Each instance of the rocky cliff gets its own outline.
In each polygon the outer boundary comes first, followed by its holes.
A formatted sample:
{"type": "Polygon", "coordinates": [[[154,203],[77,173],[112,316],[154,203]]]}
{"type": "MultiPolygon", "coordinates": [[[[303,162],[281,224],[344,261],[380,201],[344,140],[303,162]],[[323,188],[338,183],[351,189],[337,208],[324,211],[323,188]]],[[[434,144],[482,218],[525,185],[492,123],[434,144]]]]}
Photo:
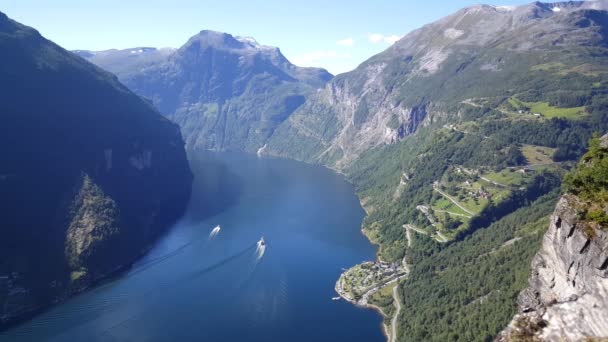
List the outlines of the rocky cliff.
{"type": "Polygon", "coordinates": [[[589,52],[606,46],[605,30],[608,2],[604,1],[583,2],[535,3],[519,7],[481,5],[466,8],[438,21],[411,32],[388,49],[366,61],[353,71],[337,76],[311,98],[282,124],[271,138],[266,152],[330,165],[342,169],[350,165],[368,150],[396,143],[415,132],[420,127],[439,122],[453,122],[461,119],[461,107],[478,105],[488,100],[495,106],[509,96],[528,99],[532,102],[545,101],[552,96],[560,96],[569,88],[573,95],[585,90],[572,83],[566,85],[552,79],[578,74],[592,75],[583,69],[598,68],[598,59],[590,58],[589,52]]]}
{"type": "Polygon", "coordinates": [[[17,23],[0,12],[0,145],[0,327],[85,289],[101,279],[131,264],[182,214],[189,198],[192,178],[179,129],[151,106],[119,83],[116,77],[45,39],[35,30],[17,23]]]}
{"type": "MultiPolygon", "coordinates": [[[[503,341],[537,340],[542,341],[577,341],[599,339],[608,339],[608,234],[607,225],[595,216],[589,214],[594,207],[601,206],[602,211],[608,215],[608,206],[601,200],[588,201],[585,194],[579,195],[567,194],[561,198],[551,218],[549,229],[546,233],[540,250],[533,259],[529,287],[520,293],[518,302],[520,313],[514,317],[508,328],[497,339],[503,341]]],[[[600,147],[605,154],[608,150],[608,136],[604,136],[600,147]]],[[[598,161],[584,158],[582,169],[589,169],[593,167],[586,165],[598,161]]],[[[605,191],[608,180],[604,175],[598,191],[605,191]]]]}
{"type": "Polygon", "coordinates": [[[498,339],[502,341],[535,339],[543,341],[580,341],[586,338],[597,337],[608,338],[608,233],[597,226],[579,219],[576,207],[580,204],[576,196],[564,196],[559,202],[551,219],[549,229],[545,235],[542,246],[532,263],[533,272],[529,280],[530,286],[520,294],[518,302],[520,313],[516,316],[506,332],[498,339]]]}

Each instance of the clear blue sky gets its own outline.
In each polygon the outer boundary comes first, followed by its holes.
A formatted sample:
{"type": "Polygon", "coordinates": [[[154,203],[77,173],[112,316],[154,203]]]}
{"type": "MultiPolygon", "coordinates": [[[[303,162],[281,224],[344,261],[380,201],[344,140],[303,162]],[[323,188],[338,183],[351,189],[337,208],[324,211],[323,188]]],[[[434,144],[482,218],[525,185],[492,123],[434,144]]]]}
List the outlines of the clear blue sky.
{"type": "MultiPolygon", "coordinates": [[[[273,0],[97,0],[16,0],[3,2],[0,9],[10,17],[27,25],[37,28],[43,35],[68,49],[83,49],[96,50],[142,46],[163,47],[179,47],[190,37],[204,28],[257,38],[261,44],[278,46],[291,61],[299,65],[325,67],[333,73],[348,71],[366,59],[388,47],[393,40],[416,28],[445,16],[461,8],[479,3],[474,0],[308,0],[301,1],[273,0]]],[[[532,0],[488,0],[483,3],[498,5],[514,5],[528,3],[532,0]]]]}

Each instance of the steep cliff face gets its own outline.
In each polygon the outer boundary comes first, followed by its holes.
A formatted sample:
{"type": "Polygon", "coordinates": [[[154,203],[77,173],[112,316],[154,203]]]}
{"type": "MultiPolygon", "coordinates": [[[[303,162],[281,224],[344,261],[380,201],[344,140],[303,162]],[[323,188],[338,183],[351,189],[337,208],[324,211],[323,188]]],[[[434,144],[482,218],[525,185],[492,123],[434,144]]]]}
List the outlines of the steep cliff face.
{"type": "Polygon", "coordinates": [[[192,178],[178,126],[166,119],[149,104],[135,95],[117,81],[115,77],[45,39],[36,30],[14,22],[0,12],[0,157],[0,326],[24,316],[86,288],[101,278],[129,265],[148,248],[163,231],[181,215],[189,198],[192,178]]]}
{"type": "Polygon", "coordinates": [[[212,31],[201,31],[180,48],[174,51],[143,48],[95,52],[83,51],[75,52],[119,76],[122,82],[139,95],[151,99],[161,112],[179,124],[188,146],[214,150],[243,150],[254,153],[264,145],[277,126],[303,104],[307,96],[326,83],[332,76],[323,69],[297,67],[289,62],[277,48],[263,45],[248,37],[235,37],[229,34],[212,31]]]}
{"type": "Polygon", "coordinates": [[[381,62],[363,66],[351,74],[341,75],[319,92],[315,94],[270,138],[269,153],[326,164],[342,168],[353,162],[365,151],[375,146],[392,144],[413,133],[426,117],[429,103],[402,104],[395,93],[383,85],[384,77],[383,73],[386,63],[381,62]],[[352,75],[358,73],[357,78],[363,77],[353,82],[352,75]],[[363,85],[355,83],[361,81],[363,85]]]}
{"type": "Polygon", "coordinates": [[[586,338],[597,337],[608,338],[608,233],[597,225],[579,219],[577,207],[581,205],[575,196],[564,196],[559,202],[551,219],[549,229],[545,235],[542,246],[532,263],[532,274],[529,280],[530,286],[520,294],[518,302],[521,313],[516,316],[507,331],[498,339],[504,341],[536,338],[543,341],[580,341],[586,338]]]}
{"type": "MultiPolygon", "coordinates": [[[[483,5],[468,8],[412,32],[385,51],[369,59],[353,71],[336,77],[279,127],[270,140],[266,153],[287,156],[327,164],[343,169],[357,159],[367,150],[399,141],[416,131],[418,127],[435,122],[452,122],[460,120],[460,107],[477,105],[484,100],[500,102],[502,98],[513,96],[541,101],[564,92],[566,86],[549,80],[576,73],[590,75],[589,70],[597,68],[599,61],[591,51],[605,47],[605,25],[608,21],[605,10],[608,5],[605,1],[588,2],[537,3],[516,7],[498,7],[483,5]]],[[[573,93],[584,90],[574,85],[573,93]]]]}
{"type": "MultiPolygon", "coordinates": [[[[520,312],[498,339],[502,341],[534,340],[547,341],[577,341],[596,338],[608,339],[608,231],[605,223],[591,215],[598,207],[608,215],[608,206],[600,199],[588,200],[585,194],[577,196],[570,194],[562,196],[551,218],[549,229],[545,234],[542,247],[532,261],[532,273],[529,279],[529,286],[520,294],[518,302],[520,312]]],[[[605,175],[600,178],[598,192],[605,198],[606,187],[608,179],[605,175]]],[[[587,164],[599,162],[585,157],[578,171],[595,167],[587,164]]],[[[604,136],[600,148],[603,159],[608,149],[608,136],[604,136]]],[[[585,176],[588,183],[593,182],[591,178],[585,176]]]]}

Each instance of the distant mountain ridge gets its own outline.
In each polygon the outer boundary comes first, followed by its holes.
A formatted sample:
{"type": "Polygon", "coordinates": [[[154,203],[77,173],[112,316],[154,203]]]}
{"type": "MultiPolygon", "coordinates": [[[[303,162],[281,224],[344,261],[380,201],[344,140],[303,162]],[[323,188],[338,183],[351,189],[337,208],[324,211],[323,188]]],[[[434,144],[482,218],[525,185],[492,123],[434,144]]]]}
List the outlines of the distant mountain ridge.
{"type": "Polygon", "coordinates": [[[135,48],[120,50],[115,49],[102,51],[97,51],[77,50],[72,52],[96,64],[107,70],[111,66],[113,73],[118,74],[128,73],[130,71],[134,71],[150,63],[161,60],[176,50],[169,48],[159,49],[152,47],[137,47],[135,48]]]}
{"type": "Polygon", "coordinates": [[[229,34],[213,31],[204,30],[188,40],[181,48],[174,50],[141,49],[113,50],[99,52],[77,51],[79,55],[116,74],[123,83],[140,95],[152,100],[162,113],[179,124],[189,147],[219,150],[243,150],[254,152],[263,146],[276,127],[304,102],[307,96],[326,83],[333,76],[323,69],[298,67],[290,63],[282,54],[278,48],[262,45],[250,37],[235,37],[229,34]]]}

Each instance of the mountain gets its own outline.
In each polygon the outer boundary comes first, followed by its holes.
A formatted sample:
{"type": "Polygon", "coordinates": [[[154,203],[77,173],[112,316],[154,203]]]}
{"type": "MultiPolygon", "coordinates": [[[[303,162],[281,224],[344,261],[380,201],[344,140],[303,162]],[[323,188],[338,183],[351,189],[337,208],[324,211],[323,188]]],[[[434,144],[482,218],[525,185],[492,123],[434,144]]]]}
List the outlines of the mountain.
{"type": "Polygon", "coordinates": [[[608,309],[608,273],[606,269],[608,265],[608,196],[608,135],[591,142],[591,150],[586,154],[576,170],[565,181],[567,192],[560,200],[551,218],[549,228],[544,236],[542,246],[533,259],[529,286],[520,294],[518,302],[519,311],[508,328],[499,338],[503,341],[535,340],[542,341],[560,340],[569,341],[591,340],[608,337],[608,323],[606,313],[608,309]]]}
{"type": "MultiPolygon", "coordinates": [[[[429,224],[418,207],[429,203],[442,187],[449,187],[452,193],[463,192],[459,197],[466,197],[472,189],[465,190],[454,181],[465,180],[464,174],[502,188],[529,188],[519,181],[503,173],[521,169],[525,174],[543,164],[543,171],[560,171],[566,162],[577,160],[585,151],[587,142],[593,132],[608,129],[606,120],[608,56],[608,2],[537,3],[516,7],[473,6],[410,33],[385,51],[369,59],[352,72],[339,75],[313,95],[282,124],[271,137],[264,153],[324,164],[345,173],[355,184],[365,204],[371,208],[367,222],[386,222],[377,226],[381,236],[390,236],[391,243],[405,238],[401,225],[414,218],[429,224]]],[[[482,191],[486,201],[472,203],[472,208],[462,210],[466,216],[477,217],[488,203],[500,205],[487,191],[482,191]]],[[[453,238],[464,231],[457,229],[441,234],[453,238]]],[[[395,257],[404,250],[396,247],[395,257]]]]}
{"type": "Polygon", "coordinates": [[[341,287],[350,289],[348,296],[378,306],[385,315],[386,330],[399,340],[443,341],[448,340],[486,341],[495,338],[517,311],[517,294],[526,287],[532,259],[541,246],[551,213],[559,197],[559,185],[563,176],[585,152],[592,133],[608,131],[608,1],[583,2],[535,3],[515,7],[473,6],[411,32],[388,49],[366,61],[353,71],[337,76],[312,96],[274,131],[263,154],[292,158],[325,165],[343,173],[354,185],[366,213],[362,231],[379,247],[378,258],[409,274],[396,287],[389,277],[374,284],[388,289],[371,293],[356,289],[356,277],[375,276],[358,265],[342,277],[341,287]]]}
{"type": "Polygon", "coordinates": [[[201,31],[180,48],[173,51],[142,48],[96,52],[76,51],[80,55],[116,74],[123,83],[138,94],[152,100],[162,113],[180,125],[188,147],[218,150],[242,150],[254,152],[262,147],[278,125],[305,101],[306,97],[333,77],[325,70],[313,68],[303,68],[292,65],[277,48],[261,45],[250,37],[235,37],[229,34],[212,31],[201,31]]]}
{"type": "Polygon", "coordinates": [[[144,68],[148,65],[162,61],[176,50],[168,48],[163,49],[159,49],[151,47],[137,47],[137,48],[118,50],[95,51],[77,50],[72,52],[107,70],[111,70],[115,74],[121,75],[127,78],[131,73],[135,73],[144,68]]]}
{"type": "Polygon", "coordinates": [[[419,126],[439,121],[453,121],[461,107],[476,105],[478,100],[501,102],[510,97],[531,102],[547,101],[561,107],[584,101],[589,83],[574,83],[567,80],[577,77],[594,78],[606,71],[606,61],[602,54],[606,48],[605,32],[606,14],[599,10],[608,7],[605,1],[545,4],[540,2],[518,7],[497,7],[485,5],[470,7],[412,32],[388,49],[365,62],[355,70],[335,78],[284,123],[270,141],[269,148],[275,154],[291,156],[344,168],[369,149],[397,142],[414,133],[419,126]]]}
{"type": "Polygon", "coordinates": [[[371,58],[352,71],[314,84],[283,68],[265,50],[247,39],[204,31],[170,56],[167,63],[141,66],[141,72],[120,78],[131,88],[154,101],[165,114],[179,122],[190,146],[214,149],[238,149],[325,165],[344,174],[354,186],[367,214],[361,229],[378,248],[379,263],[358,265],[346,271],[335,286],[344,298],[378,308],[384,316],[385,330],[393,340],[442,341],[450,340],[483,341],[493,340],[518,312],[517,295],[527,287],[534,255],[543,245],[543,237],[560,196],[560,181],[587,150],[587,143],[595,132],[608,132],[608,1],[569,2],[537,3],[520,6],[476,6],[465,8],[447,17],[411,32],[385,51],[371,58]],[[388,269],[386,277],[373,272],[378,269],[388,269]],[[293,98],[304,87],[306,94],[293,98]],[[264,69],[271,70],[262,74],[252,71],[264,69]],[[287,99],[275,106],[275,99],[287,99]]]}
{"type": "Polygon", "coordinates": [[[35,29],[19,24],[0,12],[0,157],[0,300],[0,326],[24,317],[67,297],[130,265],[182,214],[189,198],[192,178],[179,128],[156,111],[149,103],[132,93],[112,75],[45,39],[35,29]]]}

